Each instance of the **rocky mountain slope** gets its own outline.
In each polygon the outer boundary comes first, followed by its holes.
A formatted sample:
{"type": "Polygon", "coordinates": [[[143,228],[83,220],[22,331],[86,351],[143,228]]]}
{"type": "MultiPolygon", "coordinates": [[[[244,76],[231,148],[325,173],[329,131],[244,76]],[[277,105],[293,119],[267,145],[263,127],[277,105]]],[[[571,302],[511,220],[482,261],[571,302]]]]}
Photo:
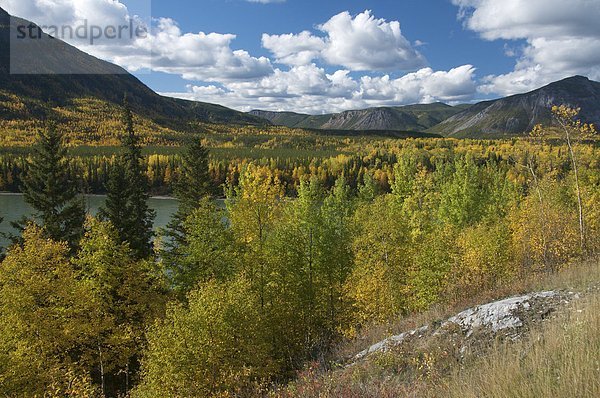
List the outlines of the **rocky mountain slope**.
{"type": "Polygon", "coordinates": [[[581,76],[575,76],[551,84],[531,92],[476,104],[450,117],[427,131],[447,136],[480,138],[485,137],[519,136],[531,130],[533,126],[539,123],[546,125],[552,124],[551,109],[553,105],[567,105],[581,108],[580,116],[583,121],[600,126],[600,83],[593,81],[581,76]]]}
{"type": "Polygon", "coordinates": [[[289,112],[275,112],[256,110],[250,112],[251,115],[262,117],[274,124],[288,127],[333,130],[385,130],[408,131],[424,131],[468,107],[464,106],[453,107],[442,103],[422,104],[399,107],[382,107],[347,111],[335,114],[317,115],[312,115],[289,112]]]}
{"type": "Polygon", "coordinates": [[[309,115],[287,112],[272,112],[255,110],[249,113],[269,120],[273,124],[291,127],[340,130],[392,130],[425,132],[460,138],[498,138],[524,135],[539,123],[546,125],[552,125],[551,109],[553,105],[566,105],[581,109],[580,117],[583,121],[600,126],[600,83],[581,76],[575,76],[551,84],[531,92],[479,103],[472,105],[461,105],[453,107],[442,103],[393,107],[372,108],[325,115],[309,115]]]}
{"type": "Polygon", "coordinates": [[[112,104],[120,104],[126,92],[133,110],[138,115],[162,126],[179,130],[186,129],[191,122],[200,122],[241,124],[266,124],[265,120],[217,105],[183,100],[160,96],[122,68],[89,55],[57,39],[36,41],[29,39],[29,50],[32,65],[36,71],[43,70],[47,74],[10,74],[11,23],[27,26],[32,22],[12,17],[0,7],[0,96],[6,99],[18,97],[25,104],[37,103],[35,112],[23,112],[15,113],[8,109],[0,109],[0,115],[4,118],[43,118],[52,114],[52,106],[64,106],[83,98],[97,100],[112,104]],[[57,75],[56,71],[66,66],[75,73],[57,75]],[[83,69],[86,74],[75,74],[83,69]]]}

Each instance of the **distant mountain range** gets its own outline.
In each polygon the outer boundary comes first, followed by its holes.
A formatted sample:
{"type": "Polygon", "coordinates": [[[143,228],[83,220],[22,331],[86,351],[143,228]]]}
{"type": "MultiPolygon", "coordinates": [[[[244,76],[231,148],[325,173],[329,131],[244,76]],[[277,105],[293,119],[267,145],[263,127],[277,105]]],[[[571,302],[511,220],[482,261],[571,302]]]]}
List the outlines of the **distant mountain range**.
{"type": "MultiPolygon", "coordinates": [[[[268,124],[265,120],[218,105],[176,99],[159,95],[145,85],[135,77],[120,67],[87,54],[57,39],[39,41],[44,44],[32,49],[31,60],[36,63],[36,70],[48,70],[49,74],[10,74],[10,27],[11,21],[27,27],[32,22],[12,17],[0,7],[0,99],[9,95],[16,96],[26,104],[36,104],[35,117],[43,117],[52,113],[52,106],[68,105],[77,99],[90,98],[113,104],[121,104],[126,93],[133,111],[141,117],[149,119],[158,125],[179,130],[186,130],[191,122],[225,123],[230,124],[268,124]],[[51,74],[57,70],[57,66],[67,65],[74,70],[85,70],[87,74],[51,74]]],[[[0,117],[12,117],[4,111],[0,113],[0,117]]]]}
{"type": "Polygon", "coordinates": [[[481,102],[473,105],[459,105],[454,107],[441,103],[395,107],[382,107],[324,115],[310,115],[286,112],[250,111],[251,115],[262,117],[274,124],[301,128],[355,130],[392,130],[426,132],[455,137],[479,137],[494,138],[516,136],[522,135],[531,130],[534,125],[540,123],[547,125],[552,124],[551,109],[553,105],[567,105],[581,108],[580,116],[582,120],[600,126],[600,84],[581,76],[575,76],[551,84],[531,92],[494,100],[481,102]]]}
{"type": "Polygon", "coordinates": [[[321,115],[312,115],[287,112],[273,112],[256,110],[248,112],[252,115],[264,118],[276,125],[299,128],[335,130],[384,130],[415,131],[422,132],[434,126],[465,109],[467,106],[460,106],[454,107],[441,103],[412,105],[400,107],[383,107],[346,111],[341,113],[321,115]]]}
{"type": "Polygon", "coordinates": [[[531,92],[474,104],[452,106],[441,103],[413,105],[398,107],[380,107],[323,115],[312,115],[289,112],[254,111],[243,113],[219,105],[176,99],[157,94],[132,75],[120,67],[87,54],[59,40],[54,39],[33,43],[30,56],[34,66],[48,74],[10,74],[10,22],[29,26],[31,22],[12,17],[0,7],[0,120],[38,121],[50,117],[60,117],[67,123],[74,121],[86,126],[85,116],[97,121],[97,125],[106,124],[103,120],[113,118],[126,93],[134,113],[145,121],[147,129],[164,128],[170,131],[185,132],[191,130],[200,123],[243,125],[281,125],[293,128],[320,130],[325,134],[348,133],[356,134],[379,133],[389,136],[426,136],[439,135],[457,137],[493,138],[523,135],[537,123],[550,124],[552,120],[550,112],[551,106],[564,104],[581,108],[581,118],[600,127],[600,84],[579,75],[553,83],[531,92]],[[83,70],[92,74],[50,74],[57,63],[71,66],[75,70],[83,70]]]}

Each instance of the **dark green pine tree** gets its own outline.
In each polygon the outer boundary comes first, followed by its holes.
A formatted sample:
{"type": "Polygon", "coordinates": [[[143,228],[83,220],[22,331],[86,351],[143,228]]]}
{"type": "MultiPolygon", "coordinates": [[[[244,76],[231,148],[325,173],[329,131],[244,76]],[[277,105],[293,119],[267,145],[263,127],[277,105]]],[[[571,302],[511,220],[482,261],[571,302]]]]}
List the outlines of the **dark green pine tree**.
{"type": "MultiPolygon", "coordinates": [[[[41,223],[49,237],[54,240],[67,242],[72,250],[76,249],[83,234],[83,226],[85,219],[85,204],[83,196],[76,180],[70,175],[70,165],[63,139],[63,135],[56,128],[54,124],[50,123],[45,131],[39,131],[37,142],[23,180],[22,191],[26,202],[35,210],[34,218],[41,223]]],[[[14,226],[21,229],[26,225],[23,221],[14,226]]]]}
{"type": "Polygon", "coordinates": [[[128,217],[127,198],[127,193],[128,185],[125,176],[125,169],[121,158],[116,158],[108,174],[108,178],[105,187],[107,194],[104,205],[100,211],[100,217],[111,221],[117,231],[120,238],[126,236],[127,230],[127,226],[125,221],[128,217]]]}
{"type": "Polygon", "coordinates": [[[102,217],[111,221],[119,233],[121,241],[128,242],[136,257],[140,259],[150,257],[152,253],[152,245],[151,241],[153,234],[152,228],[155,212],[148,207],[149,191],[149,186],[144,166],[140,141],[134,130],[132,114],[125,99],[124,104],[124,121],[125,131],[121,141],[125,151],[121,157],[115,162],[106,185],[107,193],[107,200],[105,206],[100,213],[102,217]]]}
{"type": "Polygon", "coordinates": [[[212,183],[209,172],[208,163],[209,150],[203,146],[199,138],[200,137],[196,137],[189,142],[182,155],[182,160],[179,173],[173,185],[174,195],[179,201],[178,209],[168,227],[167,235],[176,243],[182,243],[183,237],[183,229],[182,224],[193,211],[198,208],[201,200],[212,195],[212,183]]]}
{"type": "Polygon", "coordinates": [[[172,266],[176,264],[181,253],[181,248],[187,245],[187,242],[183,225],[185,221],[193,211],[200,207],[201,200],[212,195],[213,187],[209,172],[208,161],[209,152],[207,148],[203,146],[199,137],[195,137],[189,141],[182,155],[182,160],[179,173],[173,185],[174,195],[178,200],[179,204],[177,212],[173,216],[171,221],[167,227],[166,234],[167,239],[165,243],[166,249],[162,254],[166,263],[172,266]]]}

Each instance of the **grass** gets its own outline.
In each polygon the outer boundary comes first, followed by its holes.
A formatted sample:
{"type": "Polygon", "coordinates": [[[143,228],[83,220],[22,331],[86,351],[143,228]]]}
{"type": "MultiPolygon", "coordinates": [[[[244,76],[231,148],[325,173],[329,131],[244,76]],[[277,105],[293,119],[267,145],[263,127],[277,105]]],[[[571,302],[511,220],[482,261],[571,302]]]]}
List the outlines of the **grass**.
{"type": "Polygon", "coordinates": [[[466,369],[460,369],[444,380],[428,395],[438,397],[518,397],[522,398],[547,397],[565,398],[576,397],[600,397],[600,294],[595,293],[578,302],[558,317],[537,330],[533,331],[528,338],[513,344],[503,344],[495,347],[490,354],[472,363],[466,369]]]}
{"type": "Polygon", "coordinates": [[[412,346],[374,356],[349,368],[333,368],[315,363],[300,373],[297,380],[273,395],[284,397],[385,397],[600,397],[600,259],[579,264],[567,266],[560,272],[521,279],[516,282],[477,295],[468,299],[438,306],[426,312],[409,316],[384,326],[367,328],[359,338],[341,346],[335,354],[338,359],[346,359],[373,343],[394,334],[445,319],[468,307],[513,295],[545,290],[560,290],[584,293],[583,297],[560,310],[555,316],[535,327],[518,342],[491,341],[475,354],[462,361],[457,360],[457,350],[452,339],[446,337],[417,342],[412,346]]]}

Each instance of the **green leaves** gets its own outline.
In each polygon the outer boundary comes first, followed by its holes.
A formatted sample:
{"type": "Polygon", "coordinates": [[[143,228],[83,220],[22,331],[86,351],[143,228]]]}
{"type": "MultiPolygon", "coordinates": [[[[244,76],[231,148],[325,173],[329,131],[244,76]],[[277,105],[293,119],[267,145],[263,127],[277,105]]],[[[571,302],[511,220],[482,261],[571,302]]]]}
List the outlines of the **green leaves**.
{"type": "Polygon", "coordinates": [[[202,285],[188,296],[186,305],[173,303],[169,306],[165,320],[154,323],[148,334],[149,346],[142,365],[142,382],[133,393],[134,397],[177,396],[188,397],[210,397],[228,393],[239,396],[248,396],[253,388],[265,381],[277,370],[269,354],[271,349],[267,333],[267,324],[263,322],[258,298],[254,293],[249,282],[242,277],[228,283],[212,281],[202,285]]]}

